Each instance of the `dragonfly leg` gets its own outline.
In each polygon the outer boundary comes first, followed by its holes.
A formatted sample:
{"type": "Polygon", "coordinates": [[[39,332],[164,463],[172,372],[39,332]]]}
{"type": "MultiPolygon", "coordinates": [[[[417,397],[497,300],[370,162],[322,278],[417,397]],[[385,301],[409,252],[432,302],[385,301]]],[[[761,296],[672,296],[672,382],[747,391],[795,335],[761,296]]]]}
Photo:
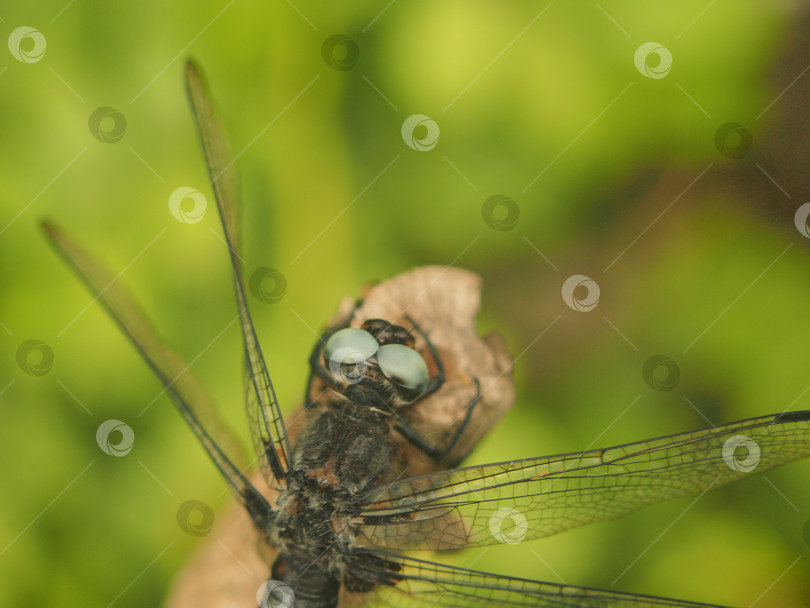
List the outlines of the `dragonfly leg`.
{"type": "Polygon", "coordinates": [[[406,421],[400,417],[394,428],[416,447],[434,460],[441,461],[449,455],[455,447],[465,430],[471,418],[473,412],[480,399],[481,394],[480,383],[476,377],[475,381],[476,387],[476,394],[465,409],[465,414],[463,419],[454,430],[451,439],[443,446],[438,446],[427,439],[406,421]]]}
{"type": "Polygon", "coordinates": [[[436,348],[426,334],[409,315],[404,316],[412,326],[415,331],[420,334],[425,341],[438,370],[436,375],[429,381],[425,391],[420,397],[423,399],[437,390],[444,384],[446,378],[442,360],[436,348]]]}

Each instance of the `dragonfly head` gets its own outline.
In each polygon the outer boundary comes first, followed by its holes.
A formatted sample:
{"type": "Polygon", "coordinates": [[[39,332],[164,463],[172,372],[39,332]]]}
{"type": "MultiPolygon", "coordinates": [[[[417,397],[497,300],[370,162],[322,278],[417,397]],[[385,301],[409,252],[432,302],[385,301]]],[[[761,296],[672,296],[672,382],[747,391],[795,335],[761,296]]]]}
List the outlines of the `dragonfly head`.
{"type": "Polygon", "coordinates": [[[361,328],[347,328],[339,330],[329,337],[323,349],[323,359],[326,367],[337,382],[344,385],[363,384],[373,387],[376,392],[389,398],[393,406],[405,405],[418,399],[426,390],[429,378],[428,368],[424,359],[414,348],[414,339],[410,332],[404,328],[381,319],[371,319],[364,322],[361,328]]]}

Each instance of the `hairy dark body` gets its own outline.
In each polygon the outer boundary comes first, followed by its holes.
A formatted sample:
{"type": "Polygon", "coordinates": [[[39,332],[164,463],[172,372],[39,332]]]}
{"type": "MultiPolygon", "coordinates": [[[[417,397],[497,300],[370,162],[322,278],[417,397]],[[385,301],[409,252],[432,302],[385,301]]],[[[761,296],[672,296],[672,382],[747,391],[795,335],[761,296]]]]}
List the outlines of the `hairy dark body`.
{"type": "MultiPolygon", "coordinates": [[[[316,347],[310,359],[311,369],[310,390],[315,382],[322,382],[325,388],[307,407],[309,419],[302,425],[303,430],[293,451],[285,489],[279,497],[274,521],[268,527],[270,544],[281,549],[272,567],[272,578],[295,588],[295,603],[300,608],[330,608],[337,605],[341,591],[364,592],[379,586],[396,584],[398,566],[386,562],[379,557],[356,551],[356,531],[353,521],[368,494],[393,482],[408,472],[402,442],[409,442],[434,461],[440,462],[453,448],[470,418],[465,417],[442,446],[433,445],[411,427],[407,419],[408,405],[440,388],[444,382],[444,368],[432,343],[422,334],[438,373],[431,379],[423,358],[414,349],[414,336],[405,328],[381,319],[367,319],[360,329],[346,329],[345,322],[332,329],[316,347]],[[393,346],[405,358],[393,363],[382,350],[393,346]],[[377,568],[356,568],[370,562],[377,568]]],[[[470,414],[477,398],[467,407],[470,414]]]]}
{"type": "Polygon", "coordinates": [[[392,437],[388,415],[375,406],[381,398],[372,389],[361,385],[352,385],[322,411],[318,412],[295,446],[286,490],[278,500],[279,511],[274,525],[272,540],[282,550],[272,566],[272,577],[296,589],[296,606],[303,608],[325,608],[337,605],[339,588],[344,584],[348,591],[361,591],[370,583],[353,579],[344,565],[350,559],[366,559],[371,556],[351,556],[355,538],[350,519],[355,511],[359,494],[393,481],[398,472],[403,470],[400,451],[392,437]]]}

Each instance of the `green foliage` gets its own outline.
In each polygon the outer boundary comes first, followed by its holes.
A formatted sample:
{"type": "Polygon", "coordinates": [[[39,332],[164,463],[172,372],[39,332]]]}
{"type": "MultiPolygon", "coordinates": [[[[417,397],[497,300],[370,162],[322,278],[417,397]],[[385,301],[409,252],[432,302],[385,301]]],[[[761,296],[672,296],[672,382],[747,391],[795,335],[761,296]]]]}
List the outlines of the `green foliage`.
{"type": "MultiPolygon", "coordinates": [[[[714,423],[809,406],[807,376],[810,288],[808,242],[791,223],[802,192],[781,193],[756,167],[779,174],[756,149],[774,124],[803,121],[785,110],[802,83],[758,118],[799,70],[774,78],[795,15],[768,3],[552,3],[507,3],[355,2],[351,9],[319,3],[67,3],[60,1],[0,8],[0,30],[6,38],[20,25],[36,27],[48,41],[41,61],[21,63],[0,47],[0,162],[4,185],[0,200],[0,450],[0,606],[158,606],[176,573],[201,541],[180,531],[174,519],[179,504],[194,497],[221,508],[228,500],[221,481],[166,398],[154,400],[162,389],[103,312],[45,243],[38,221],[49,216],[120,271],[164,336],[194,363],[228,420],[246,438],[241,402],[240,345],[235,325],[216,338],[235,315],[226,253],[182,85],[182,60],[193,55],[205,69],[236,152],[242,178],[246,268],[273,266],[287,277],[288,291],[279,305],[252,303],[276,390],[289,411],[302,399],[309,350],[342,295],[357,295],[363,284],[421,264],[456,264],[484,275],[482,327],[503,332],[515,354],[519,397],[513,411],[472,456],[480,463],[609,445],[707,426],[690,402],[714,423]],[[566,276],[588,274],[601,286],[600,305],[591,313],[572,312],[559,297],[566,276]],[[136,431],[135,449],[124,459],[99,451],[94,432],[109,417],[125,421],[136,431]],[[179,186],[194,186],[210,201],[202,222],[182,225],[168,212],[169,195],[179,186]],[[726,122],[739,122],[752,133],[755,149],[750,157],[732,161],[715,148],[715,131],[726,122]],[[404,145],[400,125],[414,113],[435,119],[442,131],[435,149],[421,153],[404,145]],[[642,379],[642,363],[656,353],[669,355],[680,365],[680,381],[671,392],[656,392],[642,379]],[[655,40],[671,51],[674,66],[664,79],[647,79],[633,65],[637,47],[655,40]],[[33,337],[54,349],[54,368],[44,376],[26,375],[16,363],[16,348],[33,337]],[[521,218],[512,231],[496,232],[482,220],[482,204],[497,193],[518,203],[521,218]],[[116,143],[101,143],[87,126],[94,109],[113,107],[126,117],[126,134],[116,143]],[[356,41],[357,65],[341,71],[324,62],[321,45],[336,32],[356,41]],[[678,196],[712,162],[697,186],[678,196]],[[750,190],[741,175],[762,181],[750,190]]],[[[557,538],[447,557],[458,564],[542,580],[606,587],[663,532],[667,531],[615,586],[626,590],[732,605],[750,605],[778,579],[759,605],[796,605],[810,594],[804,562],[787,567],[808,550],[800,531],[810,515],[807,462],[708,495],[667,530],[690,504],[688,499],[557,538]]]]}

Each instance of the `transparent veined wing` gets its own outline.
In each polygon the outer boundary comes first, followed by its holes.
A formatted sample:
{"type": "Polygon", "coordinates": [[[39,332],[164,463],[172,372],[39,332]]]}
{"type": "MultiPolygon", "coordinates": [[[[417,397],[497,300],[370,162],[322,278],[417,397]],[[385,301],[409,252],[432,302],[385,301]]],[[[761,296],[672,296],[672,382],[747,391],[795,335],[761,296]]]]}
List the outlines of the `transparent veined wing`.
{"type": "Polygon", "coordinates": [[[242,453],[241,445],[218,416],[206,391],[192,373],[187,363],[161,340],[129,293],[118,283],[115,276],[54,225],[46,222],[43,226],[50,240],[60,254],[86,283],[94,295],[104,306],[164,385],[166,391],[236,495],[257,523],[265,521],[272,510],[266,500],[242,473],[246,468],[242,459],[231,460],[242,453]]]}
{"type": "Polygon", "coordinates": [[[548,608],[713,608],[708,605],[635,594],[543,582],[499,575],[446,565],[393,554],[372,551],[359,553],[351,567],[351,580],[347,584],[340,601],[341,608],[379,607],[420,608],[520,607],[548,608]]]}
{"type": "Polygon", "coordinates": [[[186,63],[186,80],[188,96],[201,142],[224,232],[231,259],[235,292],[243,338],[248,381],[246,400],[247,414],[255,449],[262,462],[262,470],[270,486],[282,487],[289,468],[290,445],[280,409],[250,314],[242,276],[238,234],[240,197],[234,159],[230,151],[225,132],[215,111],[210,93],[201,72],[192,60],[186,63]]]}
{"type": "Polygon", "coordinates": [[[448,550],[548,536],[581,525],[611,519],[664,500],[698,494],[760,471],[810,456],[810,410],[752,418],[709,429],[671,435],[610,448],[451,470],[395,482],[362,498],[356,518],[359,544],[388,549],[448,550]]]}

